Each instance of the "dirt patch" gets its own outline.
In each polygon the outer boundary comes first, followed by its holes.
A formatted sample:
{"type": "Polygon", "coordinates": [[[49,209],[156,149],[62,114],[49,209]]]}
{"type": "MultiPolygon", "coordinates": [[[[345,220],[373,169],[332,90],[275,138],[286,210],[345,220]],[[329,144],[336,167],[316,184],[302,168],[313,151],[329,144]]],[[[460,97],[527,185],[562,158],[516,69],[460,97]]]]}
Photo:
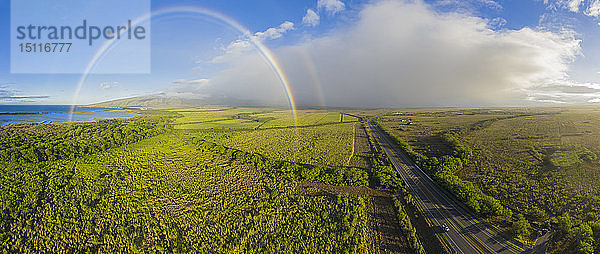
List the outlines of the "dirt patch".
{"type": "Polygon", "coordinates": [[[405,238],[402,234],[393,202],[392,197],[380,196],[371,196],[365,199],[365,203],[367,204],[367,225],[369,228],[369,239],[370,245],[369,247],[370,253],[380,254],[387,253],[413,253],[413,251],[409,248],[405,238]]]}
{"type": "Polygon", "coordinates": [[[301,182],[298,187],[304,195],[319,196],[329,196],[344,195],[364,198],[366,207],[365,211],[367,219],[366,224],[368,228],[367,237],[369,253],[379,254],[390,253],[414,253],[409,247],[401,230],[391,193],[383,190],[377,190],[362,186],[334,186],[321,183],[301,182]]]}

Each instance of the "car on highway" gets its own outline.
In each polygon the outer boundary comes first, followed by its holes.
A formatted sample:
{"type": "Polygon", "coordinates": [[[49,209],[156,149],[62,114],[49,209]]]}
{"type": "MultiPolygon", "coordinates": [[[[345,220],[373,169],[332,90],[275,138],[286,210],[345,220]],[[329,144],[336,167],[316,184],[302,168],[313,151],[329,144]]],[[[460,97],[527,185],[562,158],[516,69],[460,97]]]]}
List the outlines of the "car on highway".
{"type": "Polygon", "coordinates": [[[445,224],[444,223],[441,227],[443,231],[443,232],[447,232],[450,231],[449,227],[445,224]]]}

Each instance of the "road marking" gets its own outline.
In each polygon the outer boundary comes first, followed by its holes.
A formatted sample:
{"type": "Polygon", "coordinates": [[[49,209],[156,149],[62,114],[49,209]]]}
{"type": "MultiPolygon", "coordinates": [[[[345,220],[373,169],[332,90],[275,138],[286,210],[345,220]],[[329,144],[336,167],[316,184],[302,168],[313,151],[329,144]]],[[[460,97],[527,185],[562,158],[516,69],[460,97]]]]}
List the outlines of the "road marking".
{"type": "MultiPolygon", "coordinates": [[[[455,252],[455,251],[452,246],[452,245],[444,234],[435,233],[436,238],[443,238],[441,242],[441,243],[446,250],[450,251],[455,252]]],[[[422,213],[423,217],[428,225],[428,226],[433,228],[437,227],[432,223],[430,218],[428,218],[425,214],[426,212],[424,208],[422,208],[422,204],[420,202],[416,202],[416,206],[418,210],[422,213]]]]}

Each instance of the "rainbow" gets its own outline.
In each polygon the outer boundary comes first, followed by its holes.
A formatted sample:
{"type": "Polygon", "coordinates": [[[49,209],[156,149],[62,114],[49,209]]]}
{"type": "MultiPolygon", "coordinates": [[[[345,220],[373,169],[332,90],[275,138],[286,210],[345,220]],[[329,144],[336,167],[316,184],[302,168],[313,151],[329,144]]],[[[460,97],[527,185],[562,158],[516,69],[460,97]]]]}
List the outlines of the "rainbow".
{"type": "MultiPolygon", "coordinates": [[[[297,120],[296,103],[288,80],[274,54],[246,28],[235,20],[218,12],[208,9],[192,6],[175,6],[157,10],[137,18],[132,21],[133,26],[134,25],[149,21],[152,18],[163,15],[182,14],[198,14],[219,20],[239,31],[246,37],[247,37],[260,53],[264,60],[268,62],[270,68],[274,73],[283,87],[286,93],[293,118],[294,126],[297,126],[297,120]]],[[[83,74],[78,81],[73,97],[69,119],[71,122],[76,100],[88,75],[98,62],[102,60],[118,42],[117,40],[108,40],[100,47],[86,67],[83,74]]]]}
{"type": "Polygon", "coordinates": [[[301,54],[303,62],[308,71],[308,75],[311,79],[314,88],[317,95],[318,102],[318,106],[326,106],[326,103],[324,97],[321,80],[320,80],[318,72],[313,60],[308,51],[306,48],[303,48],[301,54]]]}

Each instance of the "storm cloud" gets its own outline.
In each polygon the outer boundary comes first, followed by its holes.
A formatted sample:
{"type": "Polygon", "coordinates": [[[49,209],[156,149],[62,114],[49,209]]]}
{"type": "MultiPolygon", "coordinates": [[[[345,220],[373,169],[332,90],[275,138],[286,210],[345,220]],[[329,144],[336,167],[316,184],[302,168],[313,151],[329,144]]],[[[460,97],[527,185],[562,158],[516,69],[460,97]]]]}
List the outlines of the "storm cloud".
{"type": "MultiPolygon", "coordinates": [[[[365,6],[354,23],[338,29],[323,36],[310,39],[298,44],[274,49],[274,53],[288,79],[293,93],[299,105],[370,107],[411,106],[521,105],[535,102],[540,90],[540,101],[548,101],[544,97],[552,87],[579,85],[569,79],[569,65],[582,53],[579,41],[571,31],[551,32],[530,28],[493,30],[489,20],[458,13],[438,13],[430,6],[420,1],[384,1],[365,6]]],[[[242,56],[227,58],[229,68],[219,73],[203,86],[202,93],[252,100],[270,104],[287,102],[285,91],[270,67],[257,52],[251,52],[242,56]]]]}

